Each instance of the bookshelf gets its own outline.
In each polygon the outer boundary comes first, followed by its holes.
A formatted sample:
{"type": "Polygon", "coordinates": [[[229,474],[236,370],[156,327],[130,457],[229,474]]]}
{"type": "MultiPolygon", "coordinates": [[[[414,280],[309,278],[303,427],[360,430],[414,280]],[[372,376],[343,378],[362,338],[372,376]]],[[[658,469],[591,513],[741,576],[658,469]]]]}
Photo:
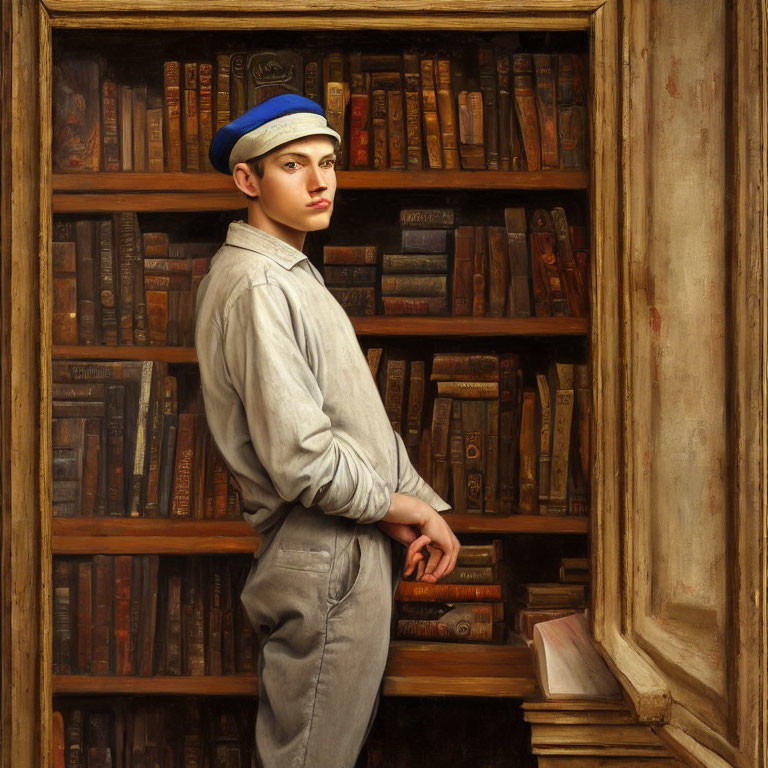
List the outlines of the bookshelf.
{"type": "MultiPolygon", "coordinates": [[[[513,203],[529,210],[562,203],[581,212],[583,223],[590,222],[590,172],[585,170],[510,171],[374,170],[338,172],[339,187],[353,206],[388,195],[390,210],[394,200],[402,199],[401,207],[439,207],[443,199],[454,209],[475,198],[473,215],[486,222],[480,213],[487,202],[500,209],[513,203]]],[[[203,172],[127,172],[52,173],[51,213],[70,221],[127,211],[183,229],[184,214],[199,214],[211,221],[242,209],[242,199],[223,175],[203,172]]],[[[532,651],[514,635],[501,646],[393,640],[384,680],[383,694],[393,697],[457,697],[526,699],[536,694],[532,651]]],[[[362,342],[418,350],[422,344],[453,349],[498,348],[520,350],[531,357],[562,354],[588,362],[591,328],[589,317],[372,317],[353,317],[351,322],[362,342]]],[[[239,521],[138,519],[55,518],[50,521],[51,555],[55,558],[85,558],[91,555],[123,556],[248,555],[258,547],[258,538],[247,524],[239,521]]],[[[56,697],[167,696],[253,696],[259,688],[255,674],[156,677],[53,674],[52,693],[56,697]]],[[[448,514],[452,528],[472,544],[500,538],[506,542],[521,537],[542,553],[543,560],[555,558],[551,552],[587,554],[590,518],[583,516],[448,514]]],[[[196,361],[194,348],[181,346],[56,345],[50,348],[50,361],[152,361],[170,365],[175,370],[194,370],[196,361]]],[[[67,50],[68,30],[60,29],[60,50],[67,50]]],[[[159,42],[164,39],[160,31],[142,31],[159,42]]],[[[112,32],[105,30],[93,35],[110,41],[112,32]]],[[[589,49],[585,36],[579,41],[583,54],[589,49]]],[[[125,30],[115,40],[125,46],[125,30]]],[[[569,29],[552,24],[553,33],[569,29]]],[[[478,30],[481,35],[490,40],[490,31],[478,30]]],[[[90,43],[99,52],[106,44],[90,43]]]]}

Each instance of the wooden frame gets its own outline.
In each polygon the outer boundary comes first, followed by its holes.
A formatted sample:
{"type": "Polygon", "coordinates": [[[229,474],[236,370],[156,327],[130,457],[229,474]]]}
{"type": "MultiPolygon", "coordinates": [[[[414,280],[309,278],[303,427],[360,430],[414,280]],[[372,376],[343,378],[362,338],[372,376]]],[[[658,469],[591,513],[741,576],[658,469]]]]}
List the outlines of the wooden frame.
{"type": "Polygon", "coordinates": [[[332,17],[334,28],[590,29],[593,61],[592,144],[595,149],[591,171],[593,320],[591,331],[595,425],[592,537],[594,585],[593,625],[596,636],[642,720],[663,724],[661,735],[680,754],[703,765],[717,765],[718,753],[738,765],[749,765],[747,750],[766,765],[761,723],[765,723],[766,554],[759,544],[766,537],[766,373],[768,322],[766,315],[766,150],[765,11],[759,0],[740,3],[732,18],[734,73],[731,238],[733,256],[731,294],[735,376],[732,383],[731,439],[738,452],[729,487],[735,515],[731,556],[744,564],[741,579],[730,584],[738,617],[757,610],[758,621],[746,621],[733,652],[744,660],[729,670],[737,690],[729,704],[728,740],[704,730],[681,709],[678,694],[633,636],[632,471],[625,431],[631,420],[631,398],[626,367],[629,339],[628,253],[639,246],[649,179],[640,159],[646,134],[634,131],[650,103],[643,72],[643,49],[649,44],[648,3],[593,0],[520,0],[511,12],[508,0],[391,1],[383,12],[370,13],[368,0],[286,2],[278,15],[270,12],[271,3],[213,0],[202,3],[156,0],[2,0],[2,21],[6,42],[2,63],[2,267],[0,271],[2,376],[0,394],[0,467],[2,511],[2,705],[0,766],[49,766],[51,679],[51,521],[41,511],[50,507],[49,446],[50,314],[50,221],[51,217],[50,116],[41,106],[50,103],[49,69],[52,27],[246,29],[256,20],[275,29],[298,23],[307,28],[321,28],[332,17]]]}

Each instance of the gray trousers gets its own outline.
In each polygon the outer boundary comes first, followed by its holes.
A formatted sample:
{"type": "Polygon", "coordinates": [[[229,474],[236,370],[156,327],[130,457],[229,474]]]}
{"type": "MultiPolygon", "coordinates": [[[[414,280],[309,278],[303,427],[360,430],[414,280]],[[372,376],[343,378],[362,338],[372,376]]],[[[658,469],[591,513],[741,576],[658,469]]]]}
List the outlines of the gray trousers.
{"type": "Polygon", "coordinates": [[[294,506],[251,568],[240,598],[259,637],[259,701],[256,725],[256,752],[254,765],[264,768],[353,768],[375,716],[381,682],[388,652],[394,578],[391,541],[377,526],[357,524],[349,519],[324,515],[320,510],[294,506]]]}

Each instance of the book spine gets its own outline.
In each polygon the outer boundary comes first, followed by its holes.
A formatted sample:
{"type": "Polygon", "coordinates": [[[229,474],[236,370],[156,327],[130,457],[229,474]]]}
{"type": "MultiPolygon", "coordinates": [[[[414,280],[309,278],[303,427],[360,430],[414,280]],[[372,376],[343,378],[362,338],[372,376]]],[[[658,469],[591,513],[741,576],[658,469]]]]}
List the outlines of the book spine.
{"type": "Polygon", "coordinates": [[[54,561],[53,574],[53,666],[54,674],[72,674],[73,644],[73,618],[74,596],[71,584],[71,565],[69,561],[59,559],[54,561]]]}
{"type": "Polygon", "coordinates": [[[425,380],[425,363],[421,361],[412,361],[410,364],[408,397],[406,423],[405,445],[412,464],[417,465],[421,439],[422,413],[424,402],[425,380]]]}
{"type": "Polygon", "coordinates": [[[455,239],[452,306],[452,315],[457,316],[468,316],[472,314],[473,292],[473,280],[475,231],[473,226],[460,226],[455,229],[455,239]]]}
{"type": "Polygon", "coordinates": [[[180,63],[176,61],[165,61],[164,66],[164,115],[166,158],[166,171],[182,171],[181,114],[181,102],[180,63]]]}
{"type": "Polygon", "coordinates": [[[499,52],[496,58],[496,69],[498,89],[498,128],[499,170],[512,170],[511,159],[511,121],[512,117],[511,106],[510,79],[510,59],[508,54],[499,52]]]}
{"type": "Polygon", "coordinates": [[[406,169],[406,143],[403,104],[403,96],[402,89],[387,91],[387,127],[388,149],[388,168],[393,169],[406,169]]]}
{"type": "Polygon", "coordinates": [[[52,267],[53,274],[52,309],[52,339],[54,344],[77,344],[80,337],[78,330],[78,303],[83,304],[79,300],[76,270],[80,265],[76,263],[76,252],[75,243],[55,243],[52,249],[53,262],[52,267]]]}
{"type": "Polygon", "coordinates": [[[136,645],[136,668],[138,676],[151,676],[154,671],[154,652],[157,621],[159,556],[154,555],[142,557],[141,570],[140,617],[136,645]]]}
{"type": "Polygon", "coordinates": [[[561,263],[556,252],[556,240],[551,215],[545,210],[537,209],[531,217],[530,237],[534,303],[537,316],[569,316],[570,310],[565,294],[561,263]]]}
{"type": "Polygon", "coordinates": [[[551,468],[552,422],[552,412],[549,383],[547,377],[543,374],[536,374],[539,397],[540,428],[538,468],[539,490],[539,499],[541,503],[548,501],[550,488],[551,468]]]}
{"type": "Polygon", "coordinates": [[[434,381],[499,381],[499,358],[497,354],[475,353],[452,353],[436,353],[433,358],[433,364],[430,379],[434,381]]]}
{"type": "Polygon", "coordinates": [[[118,89],[116,83],[112,80],[103,80],[101,92],[102,114],[102,170],[110,172],[120,171],[120,149],[118,125],[118,89]]]}
{"type": "Polygon", "coordinates": [[[184,171],[199,171],[199,115],[198,92],[198,64],[193,62],[188,62],[183,65],[184,84],[183,93],[183,123],[184,171]]]}
{"type": "Polygon", "coordinates": [[[552,515],[563,515],[567,513],[568,472],[574,397],[574,390],[558,389],[555,395],[555,406],[552,441],[552,452],[551,475],[549,498],[546,508],[546,513],[552,515]]]}
{"type": "Polygon", "coordinates": [[[198,166],[200,170],[213,171],[209,158],[209,147],[214,134],[213,125],[213,65],[209,63],[200,63],[198,71],[199,87],[198,101],[199,111],[199,155],[198,166]]]}
{"type": "Polygon", "coordinates": [[[491,399],[498,398],[499,394],[499,386],[498,382],[478,382],[456,381],[441,381],[437,383],[437,391],[439,396],[451,397],[462,399],[491,399]]]}
{"type": "Polygon", "coordinates": [[[443,156],[440,125],[438,117],[437,98],[435,89],[434,62],[431,58],[425,58],[420,61],[421,69],[421,88],[423,129],[427,153],[428,168],[433,169],[443,169],[443,156]]]}
{"type": "Polygon", "coordinates": [[[117,235],[117,260],[119,272],[119,340],[121,345],[133,345],[134,274],[135,248],[133,215],[129,212],[122,212],[115,215],[114,220],[114,230],[117,235]]]}
{"type": "Polygon", "coordinates": [[[117,675],[131,675],[133,671],[130,642],[130,619],[132,555],[119,555],[114,557],[114,601],[113,605],[114,627],[115,671],[117,675]]]}
{"type": "Polygon", "coordinates": [[[523,393],[522,411],[520,435],[519,512],[523,514],[534,514],[538,512],[538,495],[536,471],[536,411],[535,391],[526,389],[523,393]]]}
{"type": "Polygon", "coordinates": [[[447,275],[400,275],[384,274],[381,280],[382,296],[388,296],[447,297],[447,275]]]}
{"type": "Polygon", "coordinates": [[[410,170],[421,170],[423,166],[422,147],[421,87],[418,55],[405,53],[403,57],[404,65],[405,109],[406,135],[407,144],[406,157],[406,167],[410,170]]]}
{"type": "Polygon", "coordinates": [[[452,403],[451,398],[434,398],[431,436],[432,470],[432,486],[437,494],[444,499],[448,497],[450,478],[450,468],[448,460],[448,450],[452,403]]]}
{"type": "Polygon", "coordinates": [[[92,560],[94,584],[93,593],[94,598],[92,636],[92,652],[91,675],[109,675],[113,670],[112,656],[113,652],[113,629],[114,625],[112,607],[112,591],[114,586],[113,573],[113,557],[105,555],[94,555],[92,560]]]}
{"type": "Polygon", "coordinates": [[[478,514],[483,512],[487,450],[485,436],[485,410],[483,402],[470,400],[462,401],[462,423],[464,430],[465,476],[467,507],[467,512],[478,514]]]}
{"type": "Polygon", "coordinates": [[[507,237],[504,227],[488,226],[489,257],[488,266],[489,283],[488,288],[488,314],[492,317],[503,317],[504,313],[509,284],[508,267],[507,237]]]}
{"type": "Polygon", "coordinates": [[[497,397],[486,402],[486,463],[484,509],[485,513],[494,514],[499,512],[499,402],[497,393],[497,397]]]}
{"type": "Polygon", "coordinates": [[[533,60],[536,78],[536,101],[541,139],[542,169],[557,169],[560,165],[558,144],[557,119],[557,106],[555,96],[554,76],[552,66],[552,56],[548,54],[533,54],[533,60]]]}
{"type": "Polygon", "coordinates": [[[513,84],[515,104],[515,109],[524,150],[527,170],[532,171],[541,170],[541,145],[533,77],[533,62],[531,54],[514,54],[513,59],[513,84]]]}
{"type": "Polygon", "coordinates": [[[487,312],[487,304],[489,273],[488,268],[488,226],[475,226],[474,231],[474,253],[472,307],[472,316],[485,316],[487,312]]]}
{"type": "Polygon", "coordinates": [[[445,254],[447,251],[449,229],[403,229],[401,232],[401,248],[404,253],[416,253],[445,254]]]}
{"type": "Polygon", "coordinates": [[[386,412],[394,431],[402,435],[402,425],[405,390],[405,385],[407,362],[402,360],[387,360],[384,394],[383,398],[386,412]]]}
{"type": "Polygon", "coordinates": [[[490,48],[480,48],[478,52],[479,76],[480,87],[483,98],[484,130],[486,154],[486,165],[489,170],[499,170],[499,139],[496,71],[496,64],[494,60],[494,50],[490,48]]]}
{"type": "Polygon", "coordinates": [[[216,131],[228,124],[231,120],[230,111],[230,54],[218,54],[216,60],[216,131]]]}
{"type": "Polygon", "coordinates": [[[78,564],[77,609],[77,666],[76,671],[80,674],[91,674],[92,645],[92,575],[93,567],[91,561],[85,561],[78,564]]]}
{"type": "Polygon", "coordinates": [[[170,516],[175,518],[184,517],[191,517],[192,506],[191,489],[195,439],[195,414],[183,413],[178,415],[178,430],[176,440],[176,448],[171,503],[170,516]]]}
{"type": "Polygon", "coordinates": [[[81,503],[80,514],[84,517],[92,517],[96,515],[103,500],[100,499],[99,476],[99,466],[101,450],[101,418],[87,418],[85,422],[84,449],[83,458],[81,503]]]}
{"type": "Polygon", "coordinates": [[[233,53],[230,59],[230,119],[235,119],[243,114],[247,109],[247,78],[246,74],[247,60],[247,54],[243,53],[233,53]]]}
{"type": "Polygon", "coordinates": [[[374,285],[376,281],[376,266],[371,266],[327,265],[324,269],[324,278],[327,284],[332,285],[374,285]]]}
{"type": "Polygon", "coordinates": [[[571,316],[578,317],[584,317],[588,314],[586,290],[582,282],[582,277],[575,260],[571,245],[570,233],[565,212],[562,207],[554,207],[551,212],[552,220],[557,241],[558,256],[562,265],[565,293],[571,316]]]}
{"type": "Polygon", "coordinates": [[[375,315],[376,309],[376,301],[375,288],[370,286],[340,287],[330,286],[328,290],[345,310],[350,316],[370,316],[375,315]]]}
{"type": "Polygon", "coordinates": [[[133,170],[133,119],[132,115],[133,101],[132,90],[130,86],[122,85],[119,88],[119,111],[120,143],[120,162],[122,171],[129,171],[133,170]]]}
{"type": "Polygon", "coordinates": [[[448,314],[448,305],[446,297],[418,297],[382,296],[384,315],[396,316],[400,315],[431,316],[444,316],[448,314]]]}
{"type": "Polygon", "coordinates": [[[377,246],[324,246],[323,251],[323,263],[326,265],[332,264],[347,265],[375,265],[377,261],[377,246]]]}
{"type": "Polygon", "coordinates": [[[531,313],[530,284],[530,271],[528,251],[527,225],[524,208],[506,208],[505,213],[509,266],[509,287],[506,314],[511,317],[529,317],[531,313]]]}
{"type": "Polygon", "coordinates": [[[147,117],[147,136],[148,168],[149,172],[156,173],[163,172],[165,163],[164,134],[163,112],[162,101],[153,96],[148,102],[147,117]]]}
{"type": "Polygon", "coordinates": [[[438,583],[434,584],[412,581],[400,581],[395,596],[395,601],[432,602],[443,602],[502,601],[502,588],[500,584],[450,584],[438,583]]]}
{"type": "Polygon", "coordinates": [[[152,384],[154,364],[150,361],[143,361],[139,397],[136,430],[136,442],[130,487],[129,506],[129,517],[138,517],[142,515],[143,507],[142,507],[146,470],[147,446],[147,432],[152,384]]]}
{"type": "Polygon", "coordinates": [[[513,353],[502,355],[500,362],[500,373],[501,377],[499,415],[499,446],[500,466],[499,487],[500,491],[499,512],[504,515],[513,514],[517,497],[517,470],[519,466],[519,425],[517,404],[519,392],[517,384],[517,376],[519,372],[519,358],[513,353]]]}
{"type": "Polygon", "coordinates": [[[107,389],[107,442],[106,469],[108,477],[108,512],[110,516],[125,516],[124,463],[124,444],[125,414],[124,387],[120,385],[109,385],[107,389]]]}
{"type": "Polygon", "coordinates": [[[449,455],[452,501],[453,511],[458,514],[463,514],[467,512],[465,477],[464,448],[464,435],[462,423],[462,409],[460,400],[453,400],[451,408],[451,414],[449,430],[449,455]]]}
{"type": "Polygon", "coordinates": [[[383,254],[382,259],[382,274],[446,274],[448,270],[448,254],[383,254]]]}
{"type": "Polygon", "coordinates": [[[350,169],[368,169],[370,162],[369,154],[370,150],[370,122],[369,118],[370,108],[370,98],[368,92],[352,93],[350,97],[350,169]]]}
{"type": "Polygon", "coordinates": [[[148,164],[147,139],[147,86],[134,86],[132,93],[133,150],[133,170],[139,172],[147,172],[148,164]]]}
{"type": "Polygon", "coordinates": [[[400,228],[413,228],[420,229],[435,228],[442,229],[454,227],[455,221],[455,216],[454,209],[450,208],[418,208],[414,209],[401,209],[399,216],[400,228]]]}
{"type": "Polygon", "coordinates": [[[387,93],[384,89],[377,89],[372,91],[371,99],[372,103],[373,161],[373,167],[377,170],[384,170],[388,168],[388,146],[387,129],[388,121],[387,114],[388,110],[387,93]]]}
{"type": "Polygon", "coordinates": [[[437,69],[437,88],[436,97],[439,119],[443,159],[443,168],[448,169],[456,169],[460,168],[457,134],[457,120],[451,84],[451,59],[438,59],[436,63],[437,69]]]}

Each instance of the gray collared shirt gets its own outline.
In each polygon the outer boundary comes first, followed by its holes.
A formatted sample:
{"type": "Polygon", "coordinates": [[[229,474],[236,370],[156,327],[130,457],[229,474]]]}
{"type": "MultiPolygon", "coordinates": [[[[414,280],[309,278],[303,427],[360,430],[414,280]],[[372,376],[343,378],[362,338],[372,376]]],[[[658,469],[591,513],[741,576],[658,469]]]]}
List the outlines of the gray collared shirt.
{"type": "Polygon", "coordinates": [[[394,432],[354,330],[344,310],[326,288],[322,277],[302,252],[272,236],[241,221],[230,224],[226,241],[216,255],[198,289],[195,338],[207,421],[218,448],[239,485],[247,521],[260,533],[278,524],[293,502],[321,508],[326,514],[346,516],[363,523],[373,523],[386,515],[393,491],[419,497],[441,512],[450,508],[418,475],[408,458],[402,439],[394,432]]]}

